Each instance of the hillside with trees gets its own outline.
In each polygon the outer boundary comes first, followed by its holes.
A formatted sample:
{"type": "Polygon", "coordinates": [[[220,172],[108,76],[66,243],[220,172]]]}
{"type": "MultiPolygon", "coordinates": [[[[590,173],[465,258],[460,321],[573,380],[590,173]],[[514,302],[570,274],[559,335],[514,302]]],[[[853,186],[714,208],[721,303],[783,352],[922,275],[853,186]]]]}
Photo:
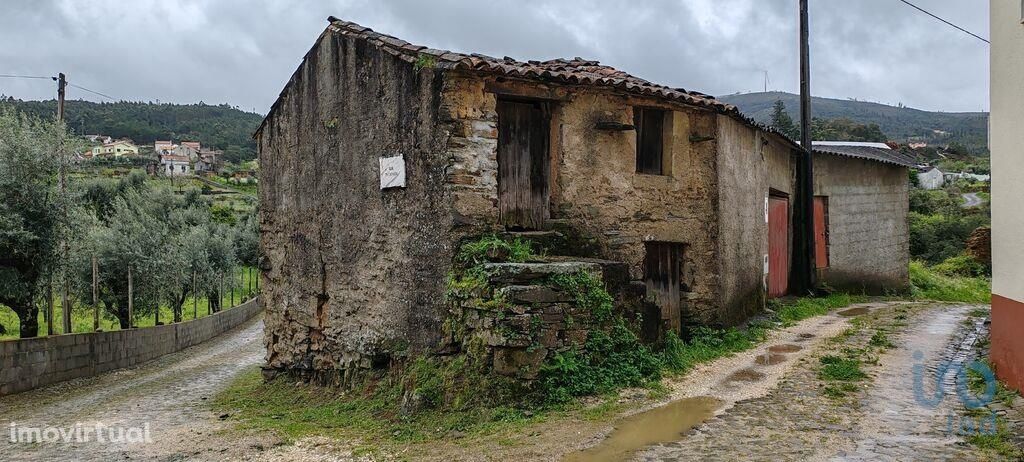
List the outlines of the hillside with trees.
{"type": "MultiPolygon", "coordinates": [[[[975,155],[987,155],[988,112],[951,113],[926,111],[905,107],[853,100],[845,100],[814,97],[812,101],[812,117],[823,120],[847,120],[853,123],[867,125],[876,124],[882,133],[897,142],[919,141],[938,146],[960,145],[975,155]]],[[[776,101],[782,101],[795,124],[799,127],[799,95],[782,92],[768,92],[727,95],[718,98],[723,101],[737,106],[744,113],[762,123],[771,123],[776,101]]]]}
{"type": "MultiPolygon", "coordinates": [[[[199,141],[205,146],[223,150],[227,161],[237,163],[255,158],[256,147],[252,135],[262,119],[262,115],[236,109],[228,105],[184,104],[132,102],[100,103],[78,100],[66,101],[66,119],[69,130],[78,135],[91,134],[100,134],[118,138],[130,138],[141,146],[150,145],[157,139],[171,139],[175,141],[199,141]]],[[[0,106],[10,106],[32,117],[41,118],[51,118],[56,110],[56,101],[23,101],[8,97],[0,100],[0,106]]]]}

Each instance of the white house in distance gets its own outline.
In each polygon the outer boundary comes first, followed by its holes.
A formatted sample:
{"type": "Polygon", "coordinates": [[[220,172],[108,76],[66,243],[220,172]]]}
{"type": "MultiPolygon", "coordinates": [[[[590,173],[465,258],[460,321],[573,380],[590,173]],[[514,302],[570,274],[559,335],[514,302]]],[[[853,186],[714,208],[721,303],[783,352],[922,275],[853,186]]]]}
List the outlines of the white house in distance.
{"type": "Polygon", "coordinates": [[[944,174],[937,168],[933,167],[929,167],[928,170],[918,173],[918,179],[920,187],[927,190],[932,190],[941,188],[945,182],[944,174]]]}
{"type": "Polygon", "coordinates": [[[191,175],[191,164],[188,157],[174,154],[158,154],[159,159],[160,173],[169,176],[174,176],[191,175]]]}

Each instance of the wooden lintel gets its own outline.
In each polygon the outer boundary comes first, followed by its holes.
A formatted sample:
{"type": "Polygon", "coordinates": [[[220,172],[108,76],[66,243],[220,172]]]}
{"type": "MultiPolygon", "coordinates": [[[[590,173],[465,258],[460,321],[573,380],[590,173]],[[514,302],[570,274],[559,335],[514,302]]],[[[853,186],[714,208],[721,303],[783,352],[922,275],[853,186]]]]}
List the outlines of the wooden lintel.
{"type": "Polygon", "coordinates": [[[536,99],[556,101],[569,101],[568,93],[565,89],[551,87],[541,83],[534,83],[508,80],[502,81],[487,80],[485,84],[484,90],[497,95],[516,98],[536,99]]]}

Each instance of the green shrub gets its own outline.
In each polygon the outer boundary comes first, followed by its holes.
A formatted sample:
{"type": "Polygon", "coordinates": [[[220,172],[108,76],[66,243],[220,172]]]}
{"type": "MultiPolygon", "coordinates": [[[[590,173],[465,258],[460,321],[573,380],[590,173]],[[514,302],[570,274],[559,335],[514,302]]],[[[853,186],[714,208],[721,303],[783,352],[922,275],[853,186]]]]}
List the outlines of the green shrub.
{"type": "Polygon", "coordinates": [[[927,215],[912,211],[909,215],[910,231],[910,252],[913,257],[922,259],[931,264],[936,264],[948,258],[956,256],[962,253],[966,246],[966,241],[972,232],[979,227],[987,225],[989,221],[988,216],[982,213],[964,215],[960,213],[927,215]]]}
{"type": "Polygon", "coordinates": [[[974,303],[989,303],[991,299],[991,281],[985,278],[973,278],[949,276],[937,273],[923,262],[915,260],[910,263],[910,274],[913,297],[917,299],[974,303]]]}
{"type": "Polygon", "coordinates": [[[937,273],[948,276],[976,277],[991,276],[991,268],[978,261],[974,258],[965,254],[961,254],[956,256],[948,258],[941,263],[931,267],[937,273]]]}
{"type": "Polygon", "coordinates": [[[552,404],[566,403],[576,397],[606,393],[625,387],[641,386],[660,378],[661,361],[649,348],[641,343],[633,331],[619,317],[608,332],[597,330],[591,331],[583,348],[556,354],[542,366],[538,383],[541,394],[546,402],[552,404]]]}
{"type": "Polygon", "coordinates": [[[457,262],[466,268],[488,262],[514,262],[519,263],[527,261],[535,256],[530,242],[517,238],[513,240],[506,240],[495,235],[488,235],[462,245],[456,257],[457,262]]]}
{"type": "Polygon", "coordinates": [[[577,273],[552,275],[548,280],[548,285],[574,296],[576,306],[590,313],[598,323],[602,323],[612,318],[614,307],[614,300],[604,287],[603,282],[587,273],[581,271],[577,273]]]}

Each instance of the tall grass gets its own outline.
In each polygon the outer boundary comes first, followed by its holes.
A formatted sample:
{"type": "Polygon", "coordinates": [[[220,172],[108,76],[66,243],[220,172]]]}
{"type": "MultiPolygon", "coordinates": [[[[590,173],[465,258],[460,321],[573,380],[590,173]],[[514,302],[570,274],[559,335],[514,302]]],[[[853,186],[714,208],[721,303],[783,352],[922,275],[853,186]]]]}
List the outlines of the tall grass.
{"type": "Polygon", "coordinates": [[[910,274],[912,289],[912,294],[915,299],[941,301],[973,303],[991,303],[991,282],[988,278],[978,277],[968,277],[944,275],[927,266],[924,262],[915,260],[910,263],[910,274]]]}

